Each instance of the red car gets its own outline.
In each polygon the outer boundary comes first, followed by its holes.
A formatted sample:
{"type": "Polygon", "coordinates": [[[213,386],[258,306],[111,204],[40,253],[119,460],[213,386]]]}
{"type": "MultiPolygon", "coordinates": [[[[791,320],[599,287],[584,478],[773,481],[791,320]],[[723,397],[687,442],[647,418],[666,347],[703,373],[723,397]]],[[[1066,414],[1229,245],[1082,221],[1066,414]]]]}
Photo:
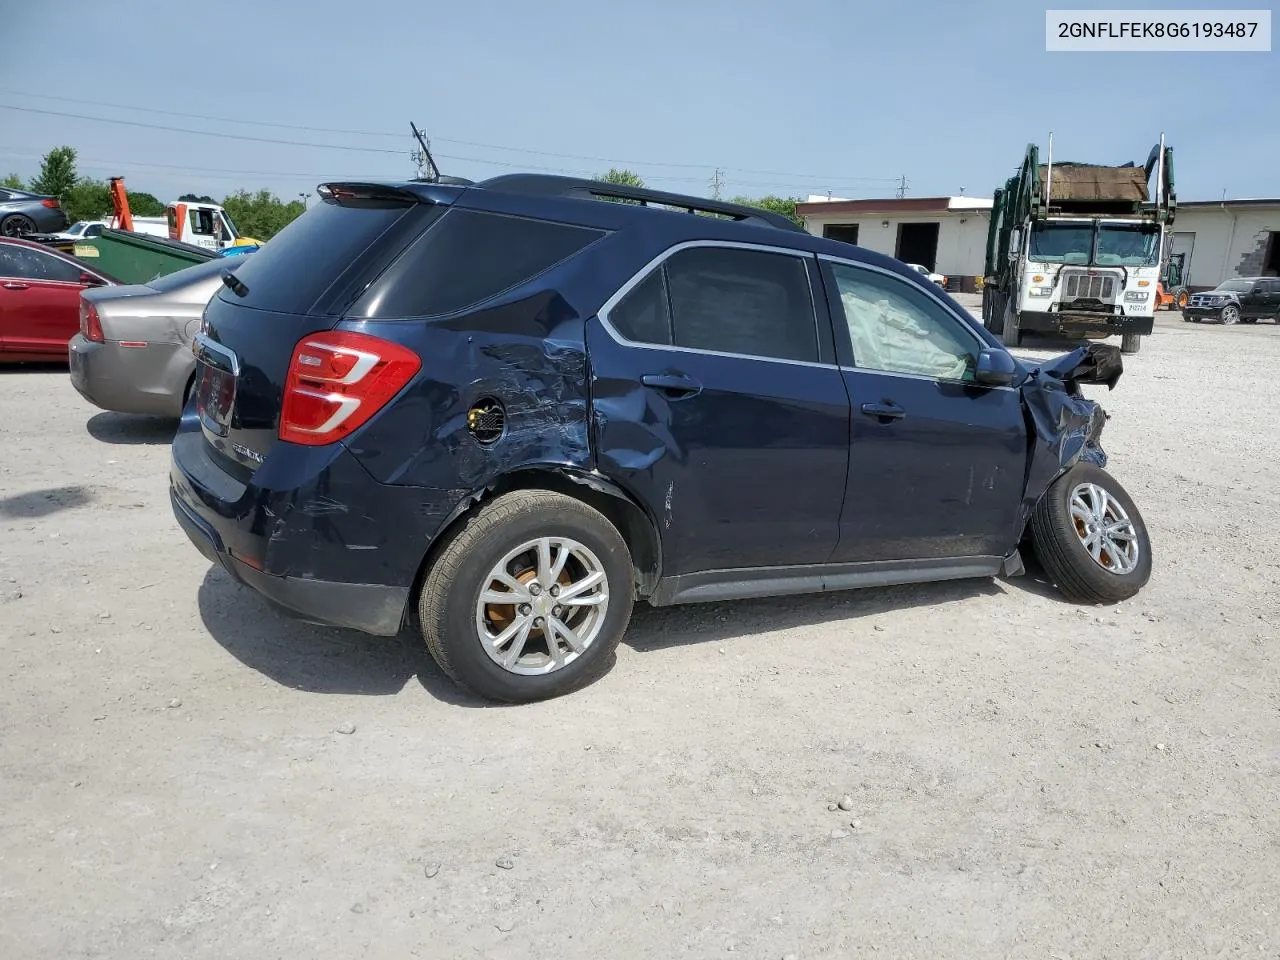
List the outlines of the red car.
{"type": "Polygon", "coordinates": [[[0,362],[25,361],[67,361],[68,342],[79,330],[80,293],[90,287],[117,285],[118,281],[74,258],[31,241],[0,237],[0,362]]]}

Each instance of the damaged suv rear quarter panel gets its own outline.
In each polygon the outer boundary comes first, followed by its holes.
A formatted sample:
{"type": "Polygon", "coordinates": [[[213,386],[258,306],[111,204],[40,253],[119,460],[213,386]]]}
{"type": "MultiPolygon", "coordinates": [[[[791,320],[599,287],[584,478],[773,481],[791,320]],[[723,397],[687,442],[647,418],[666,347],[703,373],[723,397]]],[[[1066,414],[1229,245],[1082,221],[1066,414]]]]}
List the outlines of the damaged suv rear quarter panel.
{"type": "Polygon", "coordinates": [[[391,321],[346,322],[343,327],[406,343],[423,357],[423,369],[404,394],[348,443],[352,454],[375,479],[384,484],[419,488],[432,537],[506,476],[532,469],[559,471],[580,478],[597,470],[596,453],[592,440],[591,384],[584,324],[626,278],[615,266],[661,248],[661,237],[634,228],[625,235],[606,234],[582,254],[493,299],[487,306],[417,324],[391,321]],[[481,400],[498,400],[506,419],[502,434],[494,443],[480,443],[468,428],[467,413],[481,400]]]}

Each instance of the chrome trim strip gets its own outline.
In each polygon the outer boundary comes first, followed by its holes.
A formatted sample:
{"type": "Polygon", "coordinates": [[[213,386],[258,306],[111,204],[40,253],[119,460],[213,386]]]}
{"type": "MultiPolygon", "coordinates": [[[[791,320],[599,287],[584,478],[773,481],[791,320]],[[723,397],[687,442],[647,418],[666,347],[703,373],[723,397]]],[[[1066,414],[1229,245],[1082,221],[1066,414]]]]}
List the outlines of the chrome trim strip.
{"type": "Polygon", "coordinates": [[[216,343],[204,334],[198,334],[193,341],[193,352],[198,360],[207,364],[230,373],[238,378],[240,371],[240,366],[238,358],[235,353],[216,343]]]}

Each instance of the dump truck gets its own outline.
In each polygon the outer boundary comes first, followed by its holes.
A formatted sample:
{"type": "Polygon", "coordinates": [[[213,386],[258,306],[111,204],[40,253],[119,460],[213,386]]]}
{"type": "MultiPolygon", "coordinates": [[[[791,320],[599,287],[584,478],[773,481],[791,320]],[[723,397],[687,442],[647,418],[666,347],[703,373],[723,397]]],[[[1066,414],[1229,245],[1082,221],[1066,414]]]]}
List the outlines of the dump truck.
{"type": "Polygon", "coordinates": [[[1037,144],[1029,144],[1019,172],[995,191],[987,243],[982,312],[984,324],[1008,346],[1017,346],[1026,331],[1102,340],[1119,333],[1122,353],[1137,353],[1143,336],[1152,332],[1166,238],[1176,211],[1171,148],[1165,145],[1163,133],[1143,166],[1131,162],[1118,166],[1054,161],[1051,133],[1046,164],[1040,164],[1037,144]]]}

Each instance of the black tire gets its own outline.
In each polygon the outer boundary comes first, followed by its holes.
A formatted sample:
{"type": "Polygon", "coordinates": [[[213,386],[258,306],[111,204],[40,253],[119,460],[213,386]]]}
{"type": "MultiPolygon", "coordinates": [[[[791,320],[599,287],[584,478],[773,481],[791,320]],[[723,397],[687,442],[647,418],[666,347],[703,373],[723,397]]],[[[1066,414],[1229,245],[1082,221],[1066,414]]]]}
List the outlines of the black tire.
{"type": "Polygon", "coordinates": [[[0,221],[0,235],[8,237],[19,237],[36,232],[36,225],[32,219],[22,214],[13,214],[0,221]]]}
{"type": "Polygon", "coordinates": [[[1012,307],[1013,298],[1009,297],[1005,301],[1000,334],[1002,343],[1008,347],[1016,347],[1021,344],[1022,334],[1019,325],[1019,320],[1016,310],[1012,307]]]}
{"type": "Polygon", "coordinates": [[[418,618],[422,635],[434,660],[451,679],[483,698],[510,703],[525,703],[561,696],[586,686],[606,673],[614,661],[614,652],[629,623],[633,606],[634,566],[625,540],[603,514],[578,500],[551,491],[521,490],[500,496],[479,509],[463,523],[432,563],[419,594],[418,618]],[[537,675],[517,675],[497,664],[482,647],[476,624],[476,608],[481,592],[488,584],[487,575],[506,553],[527,541],[545,536],[570,537],[591,550],[602,566],[610,598],[600,630],[593,642],[575,659],[553,672],[537,675]]]}
{"type": "Polygon", "coordinates": [[[999,292],[992,291],[987,328],[994,336],[999,337],[1003,331],[1004,317],[1004,307],[1005,299],[999,292]]]}
{"type": "Polygon", "coordinates": [[[1035,552],[1048,576],[1069,601],[1083,603],[1115,603],[1131,598],[1149,581],[1152,567],[1150,539],[1141,514],[1123,487],[1107,472],[1091,464],[1078,463],[1054,482],[1041,499],[1032,515],[1031,530],[1035,552]],[[1106,570],[1094,559],[1081,541],[1070,511],[1070,499],[1073,490],[1083,482],[1098,485],[1125,510],[1132,525],[1139,551],[1137,563],[1132,571],[1122,575],[1106,570]]]}
{"type": "Polygon", "coordinates": [[[1121,346],[1121,354],[1136,354],[1140,351],[1142,343],[1142,335],[1134,333],[1127,333],[1122,335],[1121,346]]]}

